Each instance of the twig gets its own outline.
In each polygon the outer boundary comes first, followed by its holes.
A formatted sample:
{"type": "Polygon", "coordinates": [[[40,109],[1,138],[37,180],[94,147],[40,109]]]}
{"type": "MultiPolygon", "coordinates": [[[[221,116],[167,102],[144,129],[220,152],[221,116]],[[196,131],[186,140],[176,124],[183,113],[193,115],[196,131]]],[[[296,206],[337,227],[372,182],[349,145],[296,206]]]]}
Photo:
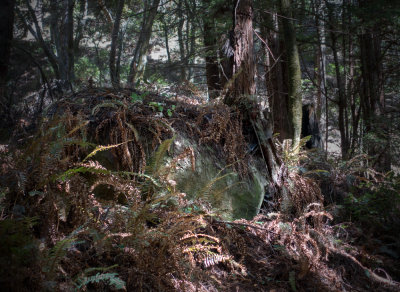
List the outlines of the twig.
{"type": "Polygon", "coordinates": [[[265,40],[261,38],[261,37],[255,29],[253,29],[253,30],[256,35],[264,44],[268,50],[271,56],[275,62],[277,61],[274,56],[271,50],[265,40]]]}

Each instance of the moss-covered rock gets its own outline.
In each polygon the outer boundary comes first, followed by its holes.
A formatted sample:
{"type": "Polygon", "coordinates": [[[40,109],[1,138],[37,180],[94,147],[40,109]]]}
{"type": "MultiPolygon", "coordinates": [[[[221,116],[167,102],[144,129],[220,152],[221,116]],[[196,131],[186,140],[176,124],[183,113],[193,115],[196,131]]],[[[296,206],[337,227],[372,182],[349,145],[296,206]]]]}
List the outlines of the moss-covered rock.
{"type": "Polygon", "coordinates": [[[195,171],[192,170],[190,158],[183,159],[178,163],[176,172],[173,179],[177,181],[177,189],[187,194],[189,199],[203,198],[210,202],[212,206],[222,211],[222,215],[228,219],[247,218],[253,218],[258,212],[264,197],[265,191],[265,187],[269,184],[262,172],[263,163],[254,158],[249,160],[249,174],[244,178],[240,177],[237,173],[232,170],[221,157],[218,147],[213,147],[205,145],[199,145],[191,139],[183,136],[178,136],[174,142],[174,154],[178,154],[188,147],[192,147],[195,158],[195,171]]]}

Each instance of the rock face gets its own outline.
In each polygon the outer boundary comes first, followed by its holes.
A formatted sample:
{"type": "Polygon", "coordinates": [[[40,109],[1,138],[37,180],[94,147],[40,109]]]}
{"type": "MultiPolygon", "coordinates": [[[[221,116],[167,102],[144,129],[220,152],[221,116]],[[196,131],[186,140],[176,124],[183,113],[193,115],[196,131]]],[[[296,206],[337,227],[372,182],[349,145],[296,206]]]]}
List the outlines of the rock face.
{"type": "Polygon", "coordinates": [[[220,157],[218,150],[209,146],[199,145],[194,141],[189,138],[178,135],[174,141],[173,148],[174,153],[178,154],[188,147],[192,147],[195,158],[195,171],[192,170],[191,162],[189,158],[180,161],[174,179],[177,183],[177,190],[186,193],[189,199],[202,198],[209,202],[214,207],[218,207],[219,210],[224,210],[222,215],[228,219],[248,218],[252,218],[258,213],[264,198],[265,190],[269,184],[265,177],[265,163],[258,159],[252,158],[249,161],[249,175],[245,178],[240,178],[239,175],[232,171],[220,157]]]}

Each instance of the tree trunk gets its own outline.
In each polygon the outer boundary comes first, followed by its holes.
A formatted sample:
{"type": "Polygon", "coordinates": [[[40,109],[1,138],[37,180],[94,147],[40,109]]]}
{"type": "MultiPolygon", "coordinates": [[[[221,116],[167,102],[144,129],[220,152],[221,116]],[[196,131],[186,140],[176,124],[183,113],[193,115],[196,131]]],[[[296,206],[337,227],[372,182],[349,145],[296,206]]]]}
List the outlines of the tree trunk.
{"type": "Polygon", "coordinates": [[[186,5],[188,13],[188,19],[192,20],[187,22],[190,24],[190,31],[189,29],[187,30],[188,56],[187,55],[189,68],[188,71],[188,78],[190,81],[193,77],[194,70],[193,66],[195,62],[196,38],[196,18],[194,14],[196,11],[196,1],[193,1],[192,6],[193,4],[193,9],[191,9],[190,5],[188,0],[186,0],[186,5]]]}
{"type": "MultiPolygon", "coordinates": [[[[209,98],[213,99],[219,96],[221,88],[220,80],[219,76],[219,72],[216,43],[217,43],[215,30],[214,28],[215,24],[213,15],[209,15],[210,11],[206,10],[208,13],[207,17],[204,18],[203,23],[203,32],[204,30],[203,38],[205,50],[204,50],[206,66],[206,75],[208,91],[209,98]]],[[[207,0],[204,4],[206,9],[211,6],[211,1],[207,0]]]]}
{"type": "Polygon", "coordinates": [[[300,140],[302,123],[302,104],[301,81],[301,74],[298,50],[296,40],[295,30],[292,21],[292,14],[290,6],[291,6],[290,0],[280,0],[282,17],[282,23],[287,57],[288,79],[288,112],[290,123],[290,134],[292,141],[292,147],[296,152],[298,149],[298,145],[300,140]]]}
{"type": "Polygon", "coordinates": [[[15,1],[13,0],[3,0],[0,5],[0,57],[1,55],[0,62],[0,107],[5,110],[8,106],[7,97],[7,79],[11,48],[11,44],[13,37],[14,11],[15,1]]]}
{"type": "Polygon", "coordinates": [[[255,74],[256,69],[253,54],[253,27],[252,23],[253,9],[251,0],[236,0],[234,9],[233,50],[234,50],[233,71],[232,77],[228,82],[224,91],[227,91],[223,102],[240,111],[244,120],[244,124],[254,131],[267,167],[269,179],[276,186],[280,186],[280,178],[281,172],[279,171],[280,165],[272,140],[272,121],[269,115],[269,109],[264,106],[266,102],[257,98],[256,94],[255,74]]]}
{"type": "Polygon", "coordinates": [[[168,27],[165,18],[165,16],[163,15],[161,20],[163,28],[164,34],[165,43],[167,55],[167,59],[169,66],[171,63],[171,57],[169,45],[169,36],[168,27]]]}
{"type": "MultiPolygon", "coordinates": [[[[266,86],[270,104],[272,108],[272,115],[275,133],[279,133],[279,139],[281,140],[291,138],[288,132],[290,122],[288,114],[282,114],[282,111],[287,112],[288,106],[287,83],[286,81],[285,83],[287,71],[284,67],[283,61],[285,57],[282,44],[278,34],[279,28],[278,16],[277,13],[263,13],[263,19],[264,27],[268,29],[263,34],[266,38],[266,44],[264,44],[266,57],[265,67],[266,75],[266,86]]],[[[272,7],[273,3],[268,2],[266,8],[272,7]]]]}
{"type": "Polygon", "coordinates": [[[383,88],[384,80],[382,66],[381,40],[379,36],[379,25],[373,28],[369,28],[369,31],[362,34],[360,38],[361,58],[361,67],[363,82],[363,90],[361,96],[363,115],[365,122],[365,131],[375,138],[369,140],[367,146],[367,150],[369,155],[374,158],[373,166],[379,171],[389,171],[391,168],[391,160],[389,148],[391,143],[388,121],[385,115],[384,93],[383,88]]]}
{"type": "Polygon", "coordinates": [[[181,77],[180,75],[181,80],[186,80],[187,78],[186,69],[187,61],[185,52],[185,48],[183,36],[183,28],[185,20],[184,21],[183,8],[183,0],[179,0],[177,9],[178,25],[178,40],[181,63],[180,65],[181,77]]]}
{"type": "Polygon", "coordinates": [[[338,90],[338,102],[337,100],[338,108],[338,120],[341,142],[341,149],[342,159],[347,159],[349,150],[349,143],[348,138],[346,134],[346,126],[345,115],[347,100],[346,102],[346,97],[344,81],[340,69],[343,64],[340,64],[338,52],[337,36],[335,32],[338,29],[335,25],[333,13],[333,9],[331,5],[327,5],[330,25],[330,35],[333,55],[335,68],[336,79],[338,90]]]}
{"type": "MultiPolygon", "coordinates": [[[[59,62],[57,57],[52,51],[46,43],[43,38],[42,32],[37,19],[36,14],[34,10],[31,5],[29,0],[25,0],[25,3],[27,6],[29,14],[35,28],[35,29],[26,22],[25,17],[21,13],[21,11],[17,9],[19,16],[24,23],[28,29],[38,42],[42,48],[54,72],[56,78],[59,79],[61,78],[59,67],[59,62]]],[[[52,9],[51,21],[53,21],[55,11],[52,9]]],[[[53,4],[52,0],[49,4],[53,4]]]]}
{"type": "Polygon", "coordinates": [[[52,42],[54,43],[56,51],[56,58],[59,75],[59,79],[63,80],[70,86],[72,85],[74,78],[74,28],[73,13],[75,1],[73,0],[64,0],[61,2],[51,1],[50,4],[51,11],[50,22],[50,29],[52,42]]]}
{"type": "Polygon", "coordinates": [[[74,52],[76,57],[79,53],[79,47],[80,43],[84,36],[84,31],[86,27],[87,23],[88,11],[89,0],[79,0],[79,16],[77,21],[76,30],[74,41],[74,52]]]}
{"type": "Polygon", "coordinates": [[[227,105],[237,105],[240,103],[240,99],[244,98],[251,101],[254,98],[256,87],[254,76],[255,76],[255,66],[253,56],[253,34],[252,19],[253,15],[252,0],[238,0],[236,3],[234,13],[234,42],[233,44],[234,54],[233,73],[231,81],[232,82],[224,101],[227,105]]]}
{"type": "Polygon", "coordinates": [[[66,74],[68,83],[72,84],[74,80],[74,24],[73,13],[75,2],[74,0],[65,0],[66,9],[67,11],[67,15],[65,25],[65,41],[66,59],[65,61],[67,72],[66,74]]]}
{"type": "Polygon", "coordinates": [[[134,88],[135,80],[143,76],[145,68],[145,61],[146,55],[149,50],[149,44],[152,33],[152,29],[153,25],[157,12],[159,6],[160,0],[153,0],[148,12],[143,14],[142,26],[138,41],[135,48],[133,57],[130,66],[130,71],[128,77],[128,85],[134,88]]]}
{"type": "Polygon", "coordinates": [[[117,68],[116,60],[118,44],[120,29],[120,25],[122,13],[124,5],[124,0],[119,0],[118,2],[117,9],[112,29],[111,38],[111,46],[109,58],[109,63],[110,77],[112,85],[115,88],[119,88],[120,82],[120,77],[117,68]]]}

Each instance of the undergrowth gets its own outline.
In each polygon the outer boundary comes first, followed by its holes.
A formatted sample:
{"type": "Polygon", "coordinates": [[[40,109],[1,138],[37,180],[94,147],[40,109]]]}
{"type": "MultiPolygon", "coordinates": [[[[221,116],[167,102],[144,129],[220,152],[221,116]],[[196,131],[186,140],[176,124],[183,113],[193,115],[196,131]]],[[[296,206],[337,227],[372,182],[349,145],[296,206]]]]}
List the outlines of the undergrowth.
{"type": "MultiPolygon", "coordinates": [[[[353,247],[346,241],[339,242],[338,230],[330,225],[334,218],[324,208],[321,192],[314,180],[299,174],[299,161],[291,163],[288,152],[286,164],[290,167],[282,184],[286,190],[286,197],[279,202],[277,213],[260,214],[252,220],[223,221],[213,210],[212,206],[200,196],[190,200],[177,187],[172,175],[176,170],[181,160],[189,159],[192,167],[196,167],[193,149],[188,147],[166,160],[178,127],[197,137],[199,143],[218,144],[227,162],[241,175],[246,175],[246,150],[240,119],[223,107],[205,108],[195,114],[193,109],[186,112],[177,107],[172,116],[159,114],[143,97],[142,103],[131,103],[131,93],[126,98],[111,92],[100,92],[98,97],[77,96],[75,100],[63,101],[49,108],[37,133],[27,140],[24,147],[3,153],[5,164],[1,173],[10,179],[8,185],[0,190],[2,195],[0,225],[0,283],[5,290],[32,291],[267,291],[282,289],[296,291],[336,291],[353,290],[366,291],[377,290],[398,291],[400,284],[382,275],[349,251],[353,247]],[[64,111],[59,113],[60,105],[67,105],[64,111]]],[[[384,210],[389,200],[380,201],[384,194],[393,201],[398,193],[398,179],[392,176],[392,184],[378,184],[373,195],[363,190],[366,186],[359,185],[353,194],[361,205],[369,201],[375,209],[357,212],[348,206],[349,215],[361,218],[384,210]]],[[[220,177],[231,174],[222,172],[204,187],[202,193],[212,197],[212,186],[220,177]]],[[[380,217],[383,221],[396,218],[387,214],[380,217]]]]}

